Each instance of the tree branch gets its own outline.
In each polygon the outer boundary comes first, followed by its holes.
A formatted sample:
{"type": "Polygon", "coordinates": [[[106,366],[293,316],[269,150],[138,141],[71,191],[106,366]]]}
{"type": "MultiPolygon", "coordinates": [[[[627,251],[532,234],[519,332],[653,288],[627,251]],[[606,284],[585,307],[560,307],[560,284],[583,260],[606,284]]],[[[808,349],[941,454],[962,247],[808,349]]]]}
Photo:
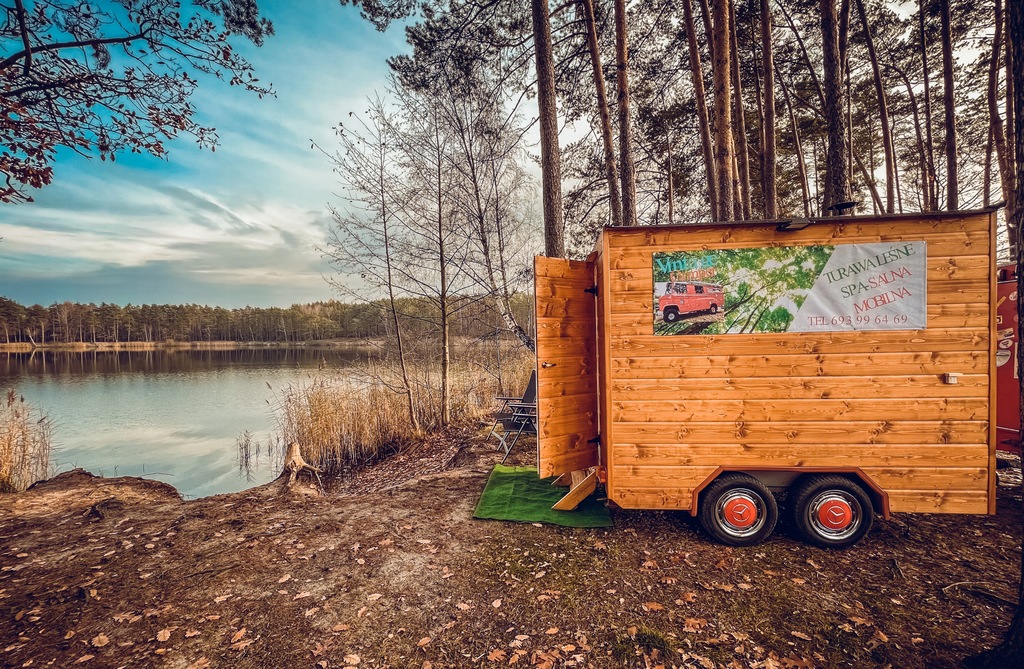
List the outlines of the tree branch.
{"type": "MultiPolygon", "coordinates": [[[[23,50],[14,54],[0,62],[0,70],[5,69],[22,58],[26,60],[25,72],[34,53],[54,51],[71,48],[92,47],[114,44],[127,45],[137,40],[145,38],[151,29],[145,29],[134,35],[111,38],[102,38],[45,44],[35,48],[28,46],[23,50]]],[[[23,0],[15,0],[19,5],[23,0]]],[[[27,39],[27,36],[23,35],[23,39],[27,39]]]]}
{"type": "Polygon", "coordinates": [[[14,0],[19,27],[26,55],[23,67],[23,76],[28,76],[30,72],[32,60],[32,55],[27,22],[27,13],[24,6],[23,0],[14,0]]]}

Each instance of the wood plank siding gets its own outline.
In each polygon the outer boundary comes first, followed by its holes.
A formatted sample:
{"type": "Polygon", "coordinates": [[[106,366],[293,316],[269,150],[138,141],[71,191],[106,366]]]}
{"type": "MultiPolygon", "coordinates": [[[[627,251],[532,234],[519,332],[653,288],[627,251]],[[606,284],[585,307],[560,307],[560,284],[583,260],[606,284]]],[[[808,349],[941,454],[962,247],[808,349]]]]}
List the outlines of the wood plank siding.
{"type": "Polygon", "coordinates": [[[994,513],[994,240],[995,212],[988,211],[821,220],[799,231],[779,231],[775,223],[605,229],[598,249],[600,401],[601,453],[609,499],[625,508],[691,509],[694,489],[719,468],[755,471],[758,466],[859,468],[886,492],[893,512],[994,513]],[[794,333],[655,336],[653,253],[762,247],[885,243],[925,241],[927,246],[927,327],[923,329],[794,333]],[[954,386],[943,381],[948,372],[959,376],[954,386]]]}
{"type": "Polygon", "coordinates": [[[538,468],[541,478],[554,476],[598,466],[598,448],[595,440],[598,433],[598,363],[597,308],[592,291],[595,283],[594,261],[581,262],[537,256],[534,265],[536,284],[537,362],[538,468]]]}

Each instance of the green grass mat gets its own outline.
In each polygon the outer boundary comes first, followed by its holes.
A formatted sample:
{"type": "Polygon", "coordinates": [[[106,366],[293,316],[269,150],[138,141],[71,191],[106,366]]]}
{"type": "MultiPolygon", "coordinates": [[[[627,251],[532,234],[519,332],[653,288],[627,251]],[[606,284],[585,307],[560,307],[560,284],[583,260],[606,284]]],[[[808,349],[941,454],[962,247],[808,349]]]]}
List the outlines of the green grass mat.
{"type": "Polygon", "coordinates": [[[516,521],[521,522],[539,522],[570,527],[608,527],[613,525],[610,513],[603,500],[594,495],[586,498],[575,511],[554,511],[550,507],[565,495],[569,488],[552,485],[553,478],[539,480],[537,468],[499,465],[494,467],[474,513],[474,518],[516,521]]]}

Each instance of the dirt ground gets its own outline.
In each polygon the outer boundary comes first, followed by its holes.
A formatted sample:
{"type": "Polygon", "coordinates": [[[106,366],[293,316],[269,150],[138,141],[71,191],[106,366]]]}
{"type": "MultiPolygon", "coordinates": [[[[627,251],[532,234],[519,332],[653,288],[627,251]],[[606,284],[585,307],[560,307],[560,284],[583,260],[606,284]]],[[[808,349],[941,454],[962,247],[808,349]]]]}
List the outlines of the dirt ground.
{"type": "MultiPolygon", "coordinates": [[[[613,529],[585,530],[471,519],[472,511],[497,456],[474,432],[444,435],[364,471],[323,497],[306,487],[286,492],[280,482],[235,494],[183,501],[170,485],[130,478],[101,479],[82,472],[65,473],[23,494],[0,496],[0,661],[3,667],[309,668],[424,667],[798,667],[957,667],[961,659],[997,643],[1013,612],[1019,574],[1022,516],[1019,470],[1006,470],[1009,482],[1000,486],[997,516],[898,515],[877,525],[856,548],[835,552],[809,547],[781,532],[757,548],[731,549],[709,542],[684,513],[615,511],[613,529]]],[[[527,447],[515,453],[521,464],[533,459],[527,447]]]]}

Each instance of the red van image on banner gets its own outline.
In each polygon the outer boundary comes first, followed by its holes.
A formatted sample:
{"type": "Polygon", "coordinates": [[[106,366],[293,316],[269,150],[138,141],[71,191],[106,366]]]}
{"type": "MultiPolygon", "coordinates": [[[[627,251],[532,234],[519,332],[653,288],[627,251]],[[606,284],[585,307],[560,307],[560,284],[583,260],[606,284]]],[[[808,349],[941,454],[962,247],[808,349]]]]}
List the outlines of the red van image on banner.
{"type": "Polygon", "coordinates": [[[723,287],[719,284],[670,280],[666,286],[666,292],[658,298],[658,308],[664,322],[673,323],[685,315],[703,312],[715,314],[723,307],[724,301],[723,287]]]}

